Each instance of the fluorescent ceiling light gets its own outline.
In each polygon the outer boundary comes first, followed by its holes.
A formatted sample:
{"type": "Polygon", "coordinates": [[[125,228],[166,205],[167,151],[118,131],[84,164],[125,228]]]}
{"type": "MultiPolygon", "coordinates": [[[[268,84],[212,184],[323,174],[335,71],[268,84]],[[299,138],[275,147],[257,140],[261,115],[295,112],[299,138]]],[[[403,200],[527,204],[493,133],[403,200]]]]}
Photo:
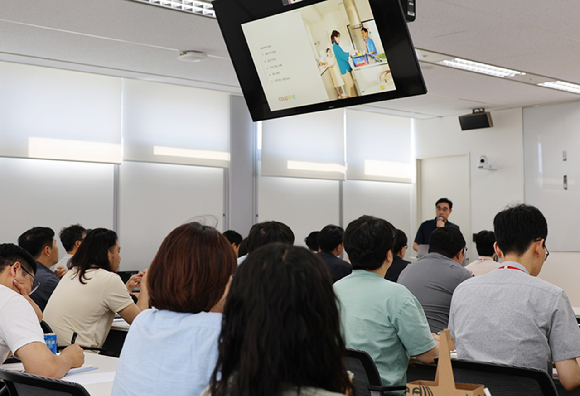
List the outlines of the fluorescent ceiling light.
{"type": "Polygon", "coordinates": [[[580,94],[580,85],[564,82],[560,81],[556,81],[554,82],[545,82],[537,84],[539,86],[551,88],[564,91],[573,93],[580,94]]]}
{"type": "Polygon", "coordinates": [[[444,60],[437,63],[446,66],[493,76],[498,77],[513,77],[517,75],[524,75],[525,73],[503,68],[493,66],[482,63],[475,62],[459,58],[455,58],[450,60],[444,60]]]}
{"type": "Polygon", "coordinates": [[[113,163],[121,164],[122,159],[122,148],[121,144],[116,144],[86,141],[55,139],[29,137],[29,157],[34,158],[90,162],[113,163]]]}
{"type": "Polygon", "coordinates": [[[334,172],[338,173],[345,174],[346,167],[343,165],[331,163],[321,163],[298,161],[290,161],[290,159],[287,163],[287,169],[292,170],[301,170],[321,172],[334,172]]]}
{"type": "Polygon", "coordinates": [[[197,150],[177,148],[158,146],[154,146],[154,155],[179,157],[199,159],[210,160],[230,161],[230,154],[227,152],[217,151],[201,150],[197,150]]]}
{"type": "Polygon", "coordinates": [[[364,160],[364,174],[367,176],[377,176],[387,178],[404,180],[411,182],[412,171],[411,164],[407,163],[394,162],[374,160],[364,160]]]}
{"type": "Polygon", "coordinates": [[[215,13],[213,10],[213,5],[208,2],[199,1],[195,0],[132,0],[136,1],[149,4],[182,11],[191,13],[216,18],[215,13]]]}

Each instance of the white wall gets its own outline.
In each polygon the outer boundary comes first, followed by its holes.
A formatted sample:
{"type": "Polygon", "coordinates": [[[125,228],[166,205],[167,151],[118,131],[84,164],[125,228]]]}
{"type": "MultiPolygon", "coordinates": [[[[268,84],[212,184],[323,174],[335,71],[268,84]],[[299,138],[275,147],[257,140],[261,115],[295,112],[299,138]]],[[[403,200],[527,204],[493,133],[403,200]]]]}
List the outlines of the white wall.
{"type": "MultiPolygon", "coordinates": [[[[471,230],[462,230],[467,241],[471,239],[472,234],[480,230],[493,230],[493,217],[511,202],[524,202],[524,170],[522,126],[522,108],[492,112],[494,127],[469,131],[461,131],[457,116],[415,121],[416,158],[425,158],[467,154],[471,153],[471,230]],[[486,155],[490,162],[498,162],[498,169],[494,171],[477,169],[477,162],[480,155],[486,155]]],[[[449,219],[453,222],[453,214],[449,219]]]]}

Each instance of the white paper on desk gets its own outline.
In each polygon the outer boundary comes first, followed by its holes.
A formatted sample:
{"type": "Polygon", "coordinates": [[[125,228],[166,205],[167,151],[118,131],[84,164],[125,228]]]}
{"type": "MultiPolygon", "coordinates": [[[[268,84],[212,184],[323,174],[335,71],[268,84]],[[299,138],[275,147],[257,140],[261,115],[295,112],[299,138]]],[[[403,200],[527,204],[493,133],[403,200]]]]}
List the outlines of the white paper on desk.
{"type": "Polygon", "coordinates": [[[113,382],[115,378],[115,372],[107,372],[103,373],[96,373],[78,374],[73,376],[61,378],[66,381],[77,383],[83,385],[88,385],[92,384],[109,382],[113,382]]]}

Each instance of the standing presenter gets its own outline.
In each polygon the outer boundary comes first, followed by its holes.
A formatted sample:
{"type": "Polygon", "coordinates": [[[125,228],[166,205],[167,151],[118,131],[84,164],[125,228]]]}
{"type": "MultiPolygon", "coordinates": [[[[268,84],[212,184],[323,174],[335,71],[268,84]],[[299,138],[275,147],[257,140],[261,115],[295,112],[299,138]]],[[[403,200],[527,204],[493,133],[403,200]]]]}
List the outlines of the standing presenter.
{"type": "Polygon", "coordinates": [[[417,232],[413,245],[413,250],[418,251],[420,245],[429,245],[431,233],[437,228],[453,226],[459,228],[456,224],[450,222],[448,219],[452,211],[453,203],[447,198],[441,198],[435,202],[436,210],[436,217],[437,218],[425,221],[421,224],[417,232]]]}

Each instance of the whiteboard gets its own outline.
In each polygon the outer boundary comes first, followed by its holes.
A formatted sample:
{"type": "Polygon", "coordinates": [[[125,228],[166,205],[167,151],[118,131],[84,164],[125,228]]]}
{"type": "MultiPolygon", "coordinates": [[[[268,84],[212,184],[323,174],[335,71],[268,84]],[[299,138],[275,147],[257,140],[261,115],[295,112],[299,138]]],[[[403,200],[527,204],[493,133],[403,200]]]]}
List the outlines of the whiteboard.
{"type": "Polygon", "coordinates": [[[578,224],[580,220],[580,134],[580,103],[573,102],[564,104],[526,108],[523,112],[525,183],[525,202],[538,207],[546,217],[548,225],[548,236],[547,241],[550,251],[580,251],[580,240],[577,236],[578,224]],[[564,189],[563,176],[567,176],[568,188],[564,189]],[[564,162],[564,152],[566,152],[566,159],[564,162]]]}
{"type": "Polygon", "coordinates": [[[148,268],[164,238],[176,227],[188,221],[205,221],[207,225],[215,226],[222,232],[224,205],[224,174],[222,169],[182,165],[134,162],[125,161],[120,167],[119,226],[119,241],[121,248],[121,270],[140,270],[148,268]]]}
{"type": "Polygon", "coordinates": [[[45,226],[53,229],[59,248],[59,259],[66,253],[58,237],[60,228],[79,223],[86,228],[104,227],[111,229],[113,225],[113,217],[114,165],[108,164],[84,163],[44,160],[8,158],[0,158],[0,193],[1,197],[0,214],[1,223],[0,232],[0,243],[17,243],[18,235],[35,226],[45,226]]]}

